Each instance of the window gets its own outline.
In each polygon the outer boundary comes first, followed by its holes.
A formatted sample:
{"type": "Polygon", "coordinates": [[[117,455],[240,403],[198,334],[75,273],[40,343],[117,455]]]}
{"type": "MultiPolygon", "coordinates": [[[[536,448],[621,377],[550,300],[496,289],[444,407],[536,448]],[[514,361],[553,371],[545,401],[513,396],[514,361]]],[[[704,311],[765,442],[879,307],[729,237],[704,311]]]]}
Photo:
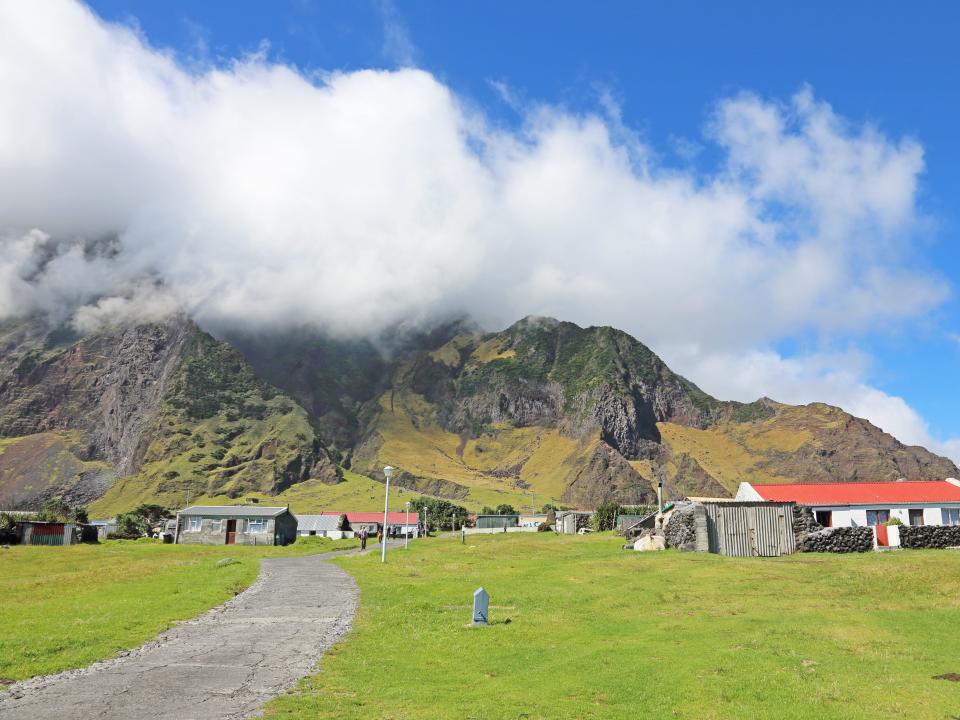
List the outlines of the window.
{"type": "Polygon", "coordinates": [[[866,510],[867,525],[872,526],[880,525],[888,521],[890,517],[890,513],[888,509],[878,510],[866,510]]]}
{"type": "Polygon", "coordinates": [[[218,533],[222,531],[222,520],[217,519],[211,521],[210,531],[218,533]]]}
{"type": "Polygon", "coordinates": [[[823,527],[832,527],[832,511],[815,511],[815,518],[817,523],[823,527]]]}
{"type": "Polygon", "coordinates": [[[920,526],[924,525],[924,520],[923,509],[910,508],[908,511],[909,526],[920,526]]]}
{"type": "Polygon", "coordinates": [[[945,525],[954,525],[952,526],[960,525],[960,508],[942,508],[942,524],[945,525]]]}
{"type": "Polygon", "coordinates": [[[255,534],[264,533],[267,531],[267,521],[264,519],[251,519],[247,521],[247,533],[255,534]]]}
{"type": "Polygon", "coordinates": [[[202,518],[198,517],[189,517],[187,531],[190,532],[200,532],[202,527],[202,518]]]}

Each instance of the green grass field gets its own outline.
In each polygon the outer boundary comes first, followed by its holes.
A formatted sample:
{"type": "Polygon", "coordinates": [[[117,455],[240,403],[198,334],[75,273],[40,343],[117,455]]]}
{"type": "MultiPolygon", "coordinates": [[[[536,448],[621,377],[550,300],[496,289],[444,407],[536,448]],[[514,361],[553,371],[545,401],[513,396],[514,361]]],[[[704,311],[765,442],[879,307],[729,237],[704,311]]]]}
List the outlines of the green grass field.
{"type": "Polygon", "coordinates": [[[309,554],[358,545],[355,541],[327,541],[322,538],[311,538],[286,547],[200,546],[175,546],[146,541],[110,541],[97,545],[80,545],[69,547],[15,547],[0,551],[0,690],[10,681],[80,667],[111,656],[120,650],[136,647],[156,636],[176,621],[191,618],[223,602],[251,584],[258,574],[260,558],[309,554]],[[239,562],[217,567],[218,560],[229,557],[239,562]]]}
{"type": "Polygon", "coordinates": [[[388,718],[395,720],[451,718],[623,718],[652,717],[702,719],[781,718],[960,718],[960,684],[933,677],[960,670],[960,553],[949,551],[909,551],[851,556],[797,555],[780,559],[739,559],[674,552],[643,554],[619,550],[619,541],[609,536],[516,535],[474,536],[463,546],[458,539],[430,539],[391,554],[385,567],[376,556],[338,558],[336,562],[356,577],[362,589],[360,612],[353,632],[322,661],[319,673],[268,706],[267,718],[388,718]],[[491,593],[491,627],[468,629],[471,594],[481,584],[491,593]]]}

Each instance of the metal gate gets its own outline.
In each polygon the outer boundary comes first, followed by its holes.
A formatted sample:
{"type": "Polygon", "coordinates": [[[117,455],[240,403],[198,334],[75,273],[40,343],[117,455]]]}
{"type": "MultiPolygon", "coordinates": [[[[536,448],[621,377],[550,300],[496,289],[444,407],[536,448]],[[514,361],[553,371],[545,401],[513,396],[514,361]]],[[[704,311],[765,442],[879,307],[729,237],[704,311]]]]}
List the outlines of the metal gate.
{"type": "Polygon", "coordinates": [[[795,549],[795,538],[793,532],[793,503],[753,502],[705,502],[710,552],[733,556],[776,556],[793,553],[795,549]]]}

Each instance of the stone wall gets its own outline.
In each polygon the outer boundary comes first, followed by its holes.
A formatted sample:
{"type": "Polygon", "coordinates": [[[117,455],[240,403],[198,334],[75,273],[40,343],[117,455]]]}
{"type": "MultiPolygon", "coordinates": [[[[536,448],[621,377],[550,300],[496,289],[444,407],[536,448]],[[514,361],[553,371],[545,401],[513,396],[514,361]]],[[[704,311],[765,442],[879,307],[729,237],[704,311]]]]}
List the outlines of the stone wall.
{"type": "Polygon", "coordinates": [[[824,529],[816,520],[813,512],[810,507],[802,505],[794,505],[793,510],[793,532],[798,542],[804,535],[824,529]]]}
{"type": "Polygon", "coordinates": [[[874,546],[874,537],[872,527],[838,527],[836,528],[827,528],[798,537],[797,548],[799,552],[832,552],[837,553],[864,552],[872,550],[874,546]]]}
{"type": "Polygon", "coordinates": [[[709,550],[709,543],[706,522],[706,511],[702,503],[686,502],[678,502],[663,530],[667,545],[682,551],[694,551],[705,552],[709,550]]]}
{"type": "Polygon", "coordinates": [[[900,542],[902,548],[943,548],[960,546],[960,526],[941,526],[937,525],[917,526],[905,526],[899,526],[900,542]]]}

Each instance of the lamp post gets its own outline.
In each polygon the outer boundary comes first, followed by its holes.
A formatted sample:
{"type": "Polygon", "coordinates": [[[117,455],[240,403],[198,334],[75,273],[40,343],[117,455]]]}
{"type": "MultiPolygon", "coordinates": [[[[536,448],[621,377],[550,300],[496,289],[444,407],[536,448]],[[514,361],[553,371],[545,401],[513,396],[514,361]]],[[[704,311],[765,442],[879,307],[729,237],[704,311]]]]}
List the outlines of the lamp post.
{"type": "Polygon", "coordinates": [[[387,523],[388,517],[389,495],[390,480],[394,470],[393,466],[386,466],[383,471],[386,479],[385,500],[383,524],[383,532],[382,551],[381,562],[385,563],[388,536],[387,535],[388,526],[387,523]]]}
{"type": "Polygon", "coordinates": [[[409,535],[409,513],[410,501],[406,501],[406,512],[404,532],[405,536],[405,549],[409,548],[408,547],[409,535]]]}

